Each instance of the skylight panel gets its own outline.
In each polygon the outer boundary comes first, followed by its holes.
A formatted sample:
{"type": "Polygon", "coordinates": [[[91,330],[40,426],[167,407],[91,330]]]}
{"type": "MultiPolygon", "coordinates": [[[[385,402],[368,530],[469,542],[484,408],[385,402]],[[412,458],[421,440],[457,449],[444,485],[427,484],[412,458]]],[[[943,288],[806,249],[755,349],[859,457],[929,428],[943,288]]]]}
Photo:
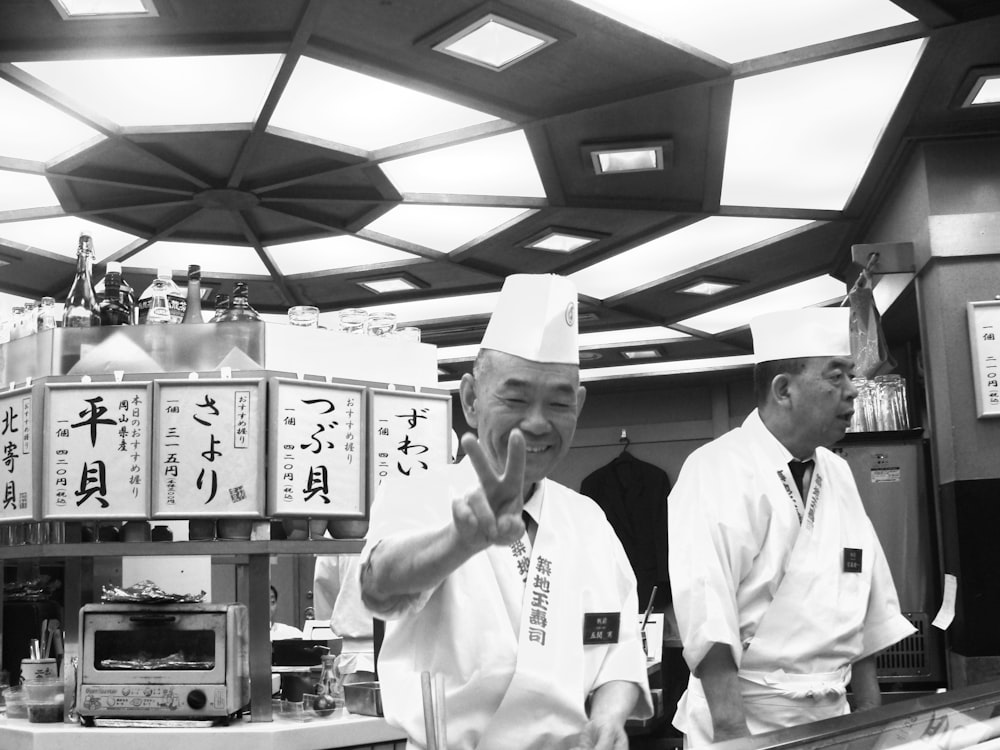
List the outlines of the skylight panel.
{"type": "Polygon", "coordinates": [[[0,112],[7,113],[0,118],[0,156],[42,161],[48,161],[78,145],[97,136],[97,132],[28,93],[5,81],[0,80],[0,112]]]}
{"type": "Polygon", "coordinates": [[[357,266],[414,259],[414,255],[382,244],[366,240],[350,235],[342,235],[277,245],[268,248],[272,258],[283,275],[289,275],[339,270],[357,266]]]}
{"type": "Polygon", "coordinates": [[[685,227],[661,236],[570,275],[581,294],[604,299],[693,268],[733,252],[808,224],[807,220],[731,217],[710,217],[685,227]]]}
{"type": "Polygon", "coordinates": [[[737,62],[911,22],[916,19],[889,0],[757,0],[751,3],[744,0],[702,0],[696,3],[667,0],[573,0],[578,3],[652,36],[667,40],[677,40],[728,62],[737,62]]]}
{"type": "Polygon", "coordinates": [[[17,63],[19,67],[97,113],[122,126],[189,125],[196,124],[247,123],[255,120],[281,59],[280,55],[262,54],[91,60],[61,60],[17,63]]]}
{"type": "Polygon", "coordinates": [[[845,284],[827,275],[794,284],[681,321],[679,325],[712,334],[716,334],[747,325],[750,319],[766,313],[823,305],[832,301],[841,301],[846,294],[845,284]]]}
{"type": "Polygon", "coordinates": [[[271,125],[329,141],[366,150],[373,150],[495,120],[494,116],[415,90],[303,56],[297,63],[283,95],[270,121],[271,125]]]}
{"type": "Polygon", "coordinates": [[[167,268],[173,269],[176,282],[180,283],[180,274],[186,274],[187,266],[193,264],[201,265],[203,275],[222,274],[238,274],[248,276],[258,275],[269,276],[269,272],[253,248],[242,246],[205,244],[168,241],[161,241],[153,244],[127,259],[126,263],[130,266],[150,269],[167,268]]]}
{"type": "Polygon", "coordinates": [[[53,0],[53,4],[63,18],[73,20],[84,19],[150,17],[158,16],[155,6],[151,0],[53,0]]]}
{"type": "Polygon", "coordinates": [[[492,233],[509,223],[534,213],[520,208],[406,204],[395,207],[368,225],[365,229],[441,252],[451,252],[492,233]]]}
{"type": "MultiPolygon", "coordinates": [[[[455,296],[380,305],[367,305],[363,308],[370,312],[394,312],[397,316],[398,325],[418,325],[425,322],[481,316],[487,316],[494,310],[499,292],[455,296]]],[[[321,313],[320,324],[332,329],[337,330],[337,312],[321,313]]]]}
{"type": "Polygon", "coordinates": [[[545,192],[526,138],[522,130],[508,133],[382,163],[380,166],[399,191],[405,193],[431,193],[533,197],[545,197],[545,192]]]}
{"type": "Polygon", "coordinates": [[[77,217],[57,217],[45,219],[0,223],[0,239],[14,242],[69,258],[76,259],[79,235],[85,232],[91,236],[96,260],[99,264],[108,256],[117,252],[138,239],[136,236],[77,217]]]}
{"type": "Polygon", "coordinates": [[[840,210],[844,207],[867,166],[878,139],[893,112],[916,63],[923,42],[916,40],[737,80],[734,87],[721,202],[726,205],[806,208],[840,210]]]}
{"type": "Polygon", "coordinates": [[[44,176],[20,173],[0,169],[0,211],[48,207],[56,207],[60,205],[48,181],[44,176]]]}

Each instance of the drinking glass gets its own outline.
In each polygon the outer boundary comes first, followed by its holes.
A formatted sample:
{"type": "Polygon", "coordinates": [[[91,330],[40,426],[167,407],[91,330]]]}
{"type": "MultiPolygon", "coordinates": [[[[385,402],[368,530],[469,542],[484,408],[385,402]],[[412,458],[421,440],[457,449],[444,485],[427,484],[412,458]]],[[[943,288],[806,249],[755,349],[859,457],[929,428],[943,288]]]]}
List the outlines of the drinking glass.
{"type": "Polygon", "coordinates": [[[369,315],[367,310],[354,308],[342,310],[338,314],[339,328],[340,332],[357,335],[364,335],[366,332],[369,315]]]}
{"type": "Polygon", "coordinates": [[[309,327],[318,327],[318,321],[319,311],[318,307],[306,305],[299,305],[288,308],[289,323],[294,326],[309,327]]]}
{"type": "Polygon", "coordinates": [[[369,314],[368,319],[368,334],[377,337],[391,336],[394,332],[396,328],[396,314],[391,312],[379,312],[369,314]]]}
{"type": "Polygon", "coordinates": [[[406,341],[418,343],[421,341],[421,332],[418,327],[410,326],[405,326],[401,327],[397,327],[394,333],[394,338],[406,341]]]}

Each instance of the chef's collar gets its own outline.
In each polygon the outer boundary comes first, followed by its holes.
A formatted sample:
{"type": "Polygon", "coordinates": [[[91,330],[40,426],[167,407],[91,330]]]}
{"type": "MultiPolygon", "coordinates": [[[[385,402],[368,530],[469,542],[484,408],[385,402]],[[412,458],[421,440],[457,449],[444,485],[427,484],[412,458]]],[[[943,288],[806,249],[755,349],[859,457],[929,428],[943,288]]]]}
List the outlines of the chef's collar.
{"type": "Polygon", "coordinates": [[[786,465],[793,460],[800,461],[816,460],[816,455],[815,448],[809,456],[802,458],[795,457],[767,427],[760,418],[758,409],[754,409],[746,419],[745,425],[754,424],[756,429],[762,432],[773,446],[776,453],[775,458],[777,465],[786,465]],[[781,459],[779,463],[777,459],[780,454],[781,459]]]}
{"type": "Polygon", "coordinates": [[[524,505],[524,510],[528,512],[537,525],[540,521],[544,496],[544,480],[536,482],[528,499],[524,505]]]}

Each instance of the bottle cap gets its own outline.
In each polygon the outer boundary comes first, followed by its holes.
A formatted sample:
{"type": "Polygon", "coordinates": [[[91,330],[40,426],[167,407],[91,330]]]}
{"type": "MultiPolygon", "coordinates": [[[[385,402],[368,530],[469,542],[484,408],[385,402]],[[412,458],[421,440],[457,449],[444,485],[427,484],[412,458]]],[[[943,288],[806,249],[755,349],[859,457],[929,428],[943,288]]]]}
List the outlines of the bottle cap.
{"type": "Polygon", "coordinates": [[[106,265],[106,273],[116,273],[121,274],[122,270],[121,262],[112,261],[108,261],[106,265]]]}
{"type": "Polygon", "coordinates": [[[200,280],[201,276],[201,269],[200,265],[192,264],[188,266],[188,279],[196,280],[200,280]]]}

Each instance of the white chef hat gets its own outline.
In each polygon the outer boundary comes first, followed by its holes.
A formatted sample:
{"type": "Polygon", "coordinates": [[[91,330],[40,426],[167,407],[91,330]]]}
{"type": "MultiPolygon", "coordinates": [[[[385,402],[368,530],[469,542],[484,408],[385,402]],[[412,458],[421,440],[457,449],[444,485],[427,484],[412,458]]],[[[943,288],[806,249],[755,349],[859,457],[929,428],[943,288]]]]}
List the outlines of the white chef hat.
{"type": "Polygon", "coordinates": [[[499,351],[539,363],[579,364],[577,308],[577,294],[574,284],[565,277],[549,274],[516,274],[506,278],[481,343],[481,348],[499,351]]]}
{"type": "Polygon", "coordinates": [[[750,321],[754,350],[754,361],[758,363],[767,361],[808,357],[851,357],[849,327],[850,308],[808,308],[775,312],[759,316],[750,321]]]}

